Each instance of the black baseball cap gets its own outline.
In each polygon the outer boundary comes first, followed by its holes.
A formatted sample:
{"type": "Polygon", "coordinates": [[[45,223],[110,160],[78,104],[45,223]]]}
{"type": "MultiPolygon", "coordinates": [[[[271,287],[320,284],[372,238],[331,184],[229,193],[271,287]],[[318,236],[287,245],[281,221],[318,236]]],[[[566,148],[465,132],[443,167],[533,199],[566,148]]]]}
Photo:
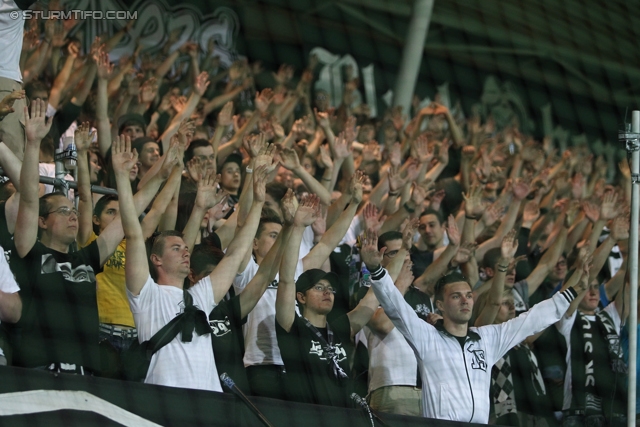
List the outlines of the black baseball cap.
{"type": "Polygon", "coordinates": [[[296,282],[296,292],[300,292],[303,293],[311,288],[315,285],[322,280],[327,280],[334,290],[337,290],[340,285],[340,281],[338,277],[335,273],[331,272],[328,273],[323,270],[319,269],[310,269],[301,274],[296,282]]]}
{"type": "Polygon", "coordinates": [[[142,115],[134,113],[128,113],[121,116],[118,120],[118,132],[121,133],[123,129],[122,129],[125,123],[132,122],[139,124],[142,129],[146,132],[147,125],[146,121],[142,115]]]}

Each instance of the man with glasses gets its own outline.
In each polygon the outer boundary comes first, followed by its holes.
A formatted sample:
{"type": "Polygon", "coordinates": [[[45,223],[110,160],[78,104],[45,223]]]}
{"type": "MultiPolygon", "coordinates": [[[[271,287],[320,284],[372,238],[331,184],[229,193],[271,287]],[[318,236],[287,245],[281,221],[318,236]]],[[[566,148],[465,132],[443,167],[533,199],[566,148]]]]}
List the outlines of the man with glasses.
{"type": "MultiPolygon", "coordinates": [[[[96,276],[102,265],[114,252],[124,235],[120,220],[114,221],[104,229],[98,238],[86,247],[76,252],[70,252],[70,245],[75,242],[79,229],[78,212],[70,200],[61,193],[50,193],[38,199],[38,165],[40,142],[49,130],[52,121],[45,118],[46,103],[36,99],[32,102],[30,115],[25,109],[27,143],[20,178],[21,191],[14,237],[14,249],[11,254],[11,267],[21,288],[20,295],[23,303],[22,318],[17,324],[20,333],[13,334],[14,354],[13,364],[18,366],[44,369],[56,372],[90,374],[100,371],[100,359],[98,349],[98,312],[96,298],[96,276]]],[[[140,211],[147,205],[160,185],[158,181],[145,200],[139,199],[140,211]]],[[[112,163],[116,165],[123,161],[122,156],[113,154],[112,163]]]]}
{"type": "MultiPolygon", "coordinates": [[[[378,305],[371,289],[352,311],[335,319],[329,324],[326,320],[334,305],[334,296],[339,280],[336,274],[317,269],[310,269],[301,274],[294,283],[294,275],[304,227],[313,223],[319,213],[316,201],[315,206],[302,203],[296,212],[287,250],[280,267],[279,283],[276,300],[276,330],[280,351],[286,370],[284,389],[287,400],[316,404],[346,407],[351,406],[349,397],[352,389],[351,381],[348,375],[354,336],[370,319],[378,305]],[[296,300],[299,304],[301,316],[297,315],[295,309],[296,300]]],[[[381,262],[378,258],[371,259],[370,254],[377,256],[377,236],[371,230],[364,241],[361,253],[362,259],[369,264],[381,262]]]]}

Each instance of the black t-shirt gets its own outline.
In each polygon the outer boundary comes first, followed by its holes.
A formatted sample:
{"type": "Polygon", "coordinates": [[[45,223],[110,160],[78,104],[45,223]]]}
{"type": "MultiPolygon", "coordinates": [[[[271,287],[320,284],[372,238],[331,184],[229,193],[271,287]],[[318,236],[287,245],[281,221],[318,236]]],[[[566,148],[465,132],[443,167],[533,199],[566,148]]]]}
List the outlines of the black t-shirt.
{"type": "Polygon", "coordinates": [[[413,264],[412,271],[416,279],[421,276],[429,265],[433,262],[433,256],[434,252],[429,250],[425,251],[421,251],[416,247],[412,245],[410,252],[410,257],[413,264]]]}
{"type": "Polygon", "coordinates": [[[97,240],[77,252],[62,253],[46,247],[39,240],[23,259],[14,252],[12,256],[12,265],[21,289],[20,294],[23,305],[22,318],[18,324],[21,328],[20,336],[17,337],[14,364],[24,367],[36,367],[48,365],[55,362],[77,364],[96,371],[100,369],[98,346],[98,313],[96,297],[96,275],[101,269],[97,240]]]}
{"type": "Polygon", "coordinates": [[[212,331],[212,345],[218,374],[227,373],[234,381],[240,390],[247,393],[250,389],[245,369],[243,364],[244,346],[244,338],[242,329],[242,325],[246,322],[246,317],[241,319],[241,311],[239,297],[235,297],[229,300],[223,300],[213,309],[209,315],[209,321],[212,331]]]}
{"type": "MultiPolygon", "coordinates": [[[[310,329],[305,325],[305,319],[296,315],[289,334],[276,322],[276,330],[279,346],[286,371],[285,382],[285,394],[288,400],[314,404],[342,407],[350,407],[351,380],[347,378],[343,379],[336,379],[333,373],[332,366],[326,355],[324,346],[310,329]]],[[[348,355],[351,354],[350,323],[346,315],[334,320],[330,326],[333,333],[333,344],[336,348],[339,364],[345,373],[349,373],[349,364],[348,355]]],[[[327,340],[326,328],[317,328],[327,340]]]]}
{"type": "Polygon", "coordinates": [[[422,319],[426,321],[429,313],[435,312],[431,298],[425,293],[421,291],[417,288],[411,285],[404,296],[405,301],[412,307],[418,316],[422,319]]]}

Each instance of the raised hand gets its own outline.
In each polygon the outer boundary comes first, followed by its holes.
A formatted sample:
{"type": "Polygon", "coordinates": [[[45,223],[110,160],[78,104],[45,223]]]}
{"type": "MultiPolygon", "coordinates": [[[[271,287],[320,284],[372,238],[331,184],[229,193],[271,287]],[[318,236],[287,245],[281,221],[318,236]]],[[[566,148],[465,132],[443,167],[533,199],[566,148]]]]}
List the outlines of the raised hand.
{"type": "Polygon", "coordinates": [[[358,169],[353,175],[349,184],[349,193],[351,194],[352,198],[351,202],[358,204],[362,201],[363,197],[363,185],[366,179],[366,176],[364,172],[358,169]]]}
{"type": "Polygon", "coordinates": [[[447,225],[447,234],[449,241],[452,246],[457,246],[460,244],[461,236],[460,230],[458,228],[455,219],[454,215],[449,215],[447,225]]]}
{"type": "Polygon", "coordinates": [[[482,188],[478,185],[473,184],[468,193],[463,193],[463,197],[465,201],[465,214],[467,217],[479,219],[485,210],[485,208],[482,202],[482,188]]]}
{"type": "Polygon", "coordinates": [[[93,58],[96,64],[97,68],[97,75],[99,79],[104,80],[109,80],[113,73],[114,68],[114,64],[110,62],[108,53],[104,51],[98,50],[93,58]]]}
{"type": "Polygon", "coordinates": [[[0,102],[0,119],[11,113],[15,111],[13,107],[16,100],[20,99],[24,99],[26,95],[24,90],[14,90],[14,91],[5,96],[0,102]]]}
{"type": "Polygon", "coordinates": [[[294,218],[298,209],[299,204],[297,199],[292,189],[289,188],[280,203],[281,208],[283,215],[284,220],[286,225],[292,225],[294,221],[294,218]]]}
{"type": "Polygon", "coordinates": [[[378,210],[374,204],[367,203],[363,210],[363,214],[365,226],[365,229],[371,229],[378,232],[384,223],[384,219],[386,219],[386,217],[379,218],[379,214],[378,210]]]}
{"type": "Polygon", "coordinates": [[[319,166],[326,168],[333,168],[333,161],[331,157],[329,145],[322,145],[320,148],[319,154],[317,157],[317,162],[319,166]]]}
{"type": "Polygon", "coordinates": [[[116,137],[112,144],[112,161],[111,159],[112,166],[116,175],[123,175],[128,178],[130,170],[136,165],[138,158],[138,154],[135,148],[132,152],[131,145],[131,140],[129,136],[121,135],[116,137]]]}
{"type": "Polygon", "coordinates": [[[602,203],[600,207],[600,218],[606,221],[612,220],[619,214],[618,197],[617,193],[613,192],[606,192],[604,196],[602,203]]]}
{"type": "Polygon", "coordinates": [[[583,195],[583,191],[586,184],[586,178],[579,172],[574,175],[571,181],[571,190],[573,198],[577,200],[581,199],[583,195]]]}
{"type": "Polygon", "coordinates": [[[46,136],[50,129],[52,124],[52,117],[47,120],[46,115],[47,105],[45,101],[38,99],[31,102],[31,110],[30,115],[28,107],[24,106],[25,126],[25,131],[28,143],[38,143],[46,136]]]}
{"type": "Polygon", "coordinates": [[[518,247],[517,235],[517,231],[515,229],[511,229],[503,239],[501,245],[501,259],[509,264],[514,257],[518,247]]]}
{"type": "Polygon", "coordinates": [[[391,148],[389,152],[389,160],[392,167],[393,168],[399,168],[401,164],[402,160],[401,149],[401,145],[399,142],[395,142],[391,148]]]}
{"type": "Polygon", "coordinates": [[[139,102],[142,104],[148,104],[152,102],[155,98],[157,94],[159,86],[157,79],[154,77],[152,77],[143,83],[140,89],[139,98],[139,102]]]}
{"type": "Polygon", "coordinates": [[[399,274],[395,281],[395,285],[402,293],[410,287],[414,280],[414,276],[412,270],[413,264],[409,258],[404,260],[404,261],[399,274]]]}
{"type": "MultiPolygon", "coordinates": [[[[195,156],[187,162],[186,166],[187,172],[190,178],[195,182],[199,182],[202,178],[206,172],[205,172],[204,168],[204,164],[199,157],[195,156]]],[[[172,137],[172,144],[174,140],[172,137]]]]}
{"type": "Polygon", "coordinates": [[[416,158],[421,164],[429,164],[434,156],[434,152],[429,150],[427,137],[424,135],[422,135],[414,141],[412,148],[412,156],[416,158]]]}
{"type": "Polygon", "coordinates": [[[205,93],[210,83],[208,74],[206,71],[202,71],[197,77],[193,87],[194,92],[200,97],[204,96],[205,93]]]}
{"type": "Polygon", "coordinates": [[[438,150],[437,159],[440,163],[445,165],[448,164],[449,158],[449,149],[452,143],[450,140],[445,138],[440,144],[438,150]]]}
{"type": "Polygon", "coordinates": [[[196,126],[194,121],[189,119],[184,119],[181,123],[176,134],[177,134],[180,145],[182,150],[186,150],[192,138],[195,133],[196,126]]]}
{"type": "Polygon", "coordinates": [[[216,175],[211,171],[203,176],[198,182],[197,192],[195,201],[196,205],[207,210],[213,207],[219,203],[221,199],[225,197],[226,195],[224,191],[218,191],[218,183],[221,175],[216,175]]]}
{"type": "Polygon", "coordinates": [[[90,133],[90,126],[89,122],[82,122],[77,128],[74,133],[74,142],[76,146],[76,150],[80,153],[86,153],[95,135],[95,130],[90,133]]]}
{"type": "Polygon", "coordinates": [[[314,107],[314,112],[318,126],[325,128],[330,127],[330,122],[329,113],[327,112],[320,112],[316,109],[314,107]]]}
{"type": "Polygon", "coordinates": [[[407,180],[402,178],[400,172],[389,168],[388,176],[390,193],[397,193],[407,182],[407,180]]]}
{"type": "MultiPolygon", "coordinates": [[[[168,178],[172,171],[175,166],[181,164],[183,158],[183,154],[178,140],[175,136],[171,138],[170,145],[167,151],[163,157],[161,167],[159,171],[160,176],[164,179],[168,178]]],[[[201,175],[201,177],[204,173],[204,170],[201,175]]],[[[213,171],[213,172],[215,176],[215,171],[213,171]]],[[[194,181],[199,181],[199,179],[194,181]]]]}
{"type": "Polygon", "coordinates": [[[465,242],[459,247],[457,252],[452,261],[458,265],[461,265],[467,263],[475,253],[478,245],[474,242],[465,242]]]}
{"type": "Polygon", "coordinates": [[[321,213],[317,217],[313,224],[310,224],[315,236],[323,236],[326,231],[326,220],[328,209],[324,206],[320,205],[319,209],[321,213]]]}
{"type": "Polygon", "coordinates": [[[419,218],[413,218],[411,219],[407,219],[403,224],[401,228],[401,232],[403,236],[402,240],[403,242],[403,248],[410,252],[413,245],[413,239],[418,229],[419,225],[419,218]]]}
{"type": "Polygon", "coordinates": [[[233,101],[228,101],[223,107],[218,115],[217,125],[226,127],[230,126],[233,122],[232,118],[233,116],[233,101]]]}
{"type": "Polygon", "coordinates": [[[309,194],[302,199],[295,214],[293,224],[298,227],[305,227],[309,226],[314,223],[316,219],[320,214],[320,200],[318,196],[314,194],[309,194]]]}
{"type": "Polygon", "coordinates": [[[273,100],[274,96],[273,90],[268,88],[256,94],[255,99],[256,108],[261,112],[264,113],[267,111],[273,100]]]}
{"type": "Polygon", "coordinates": [[[262,146],[258,155],[254,160],[254,167],[257,167],[263,165],[267,166],[269,174],[276,168],[278,164],[277,160],[275,160],[275,156],[277,148],[274,144],[266,144],[262,146]]]}
{"type": "Polygon", "coordinates": [[[481,219],[485,226],[485,227],[489,227],[494,224],[498,220],[499,220],[503,213],[503,207],[499,201],[496,201],[485,210],[483,214],[481,219]]]}
{"type": "Polygon", "coordinates": [[[588,220],[594,223],[600,218],[600,210],[597,205],[597,204],[586,200],[581,203],[582,209],[586,216],[588,220]]]}
{"type": "Polygon", "coordinates": [[[523,212],[523,223],[534,223],[540,216],[540,211],[538,203],[534,200],[529,200],[525,205],[523,212]]]}
{"type": "Polygon", "coordinates": [[[476,151],[476,150],[474,146],[466,146],[462,148],[462,160],[465,161],[470,161],[475,157],[476,151]]]}
{"type": "Polygon", "coordinates": [[[442,202],[446,195],[446,193],[444,189],[439,189],[441,190],[438,190],[431,196],[430,201],[430,208],[435,210],[439,210],[442,202]]]}
{"type": "Polygon", "coordinates": [[[251,158],[256,158],[260,154],[267,144],[265,134],[262,132],[257,135],[254,134],[246,136],[243,141],[243,145],[245,149],[251,158]]]}
{"type": "Polygon", "coordinates": [[[352,145],[353,141],[346,139],[345,132],[341,132],[336,138],[334,147],[336,159],[342,159],[347,157],[352,154],[353,150],[352,145]]]}
{"type": "Polygon", "coordinates": [[[630,225],[628,217],[619,216],[613,220],[613,223],[611,229],[611,233],[610,235],[612,239],[616,241],[625,240],[629,238],[629,229],[630,225]]]}
{"type": "Polygon", "coordinates": [[[418,208],[421,207],[427,195],[427,190],[420,186],[414,183],[413,182],[412,189],[411,200],[418,208]]]}
{"type": "Polygon", "coordinates": [[[279,154],[280,158],[280,162],[282,166],[289,170],[293,170],[300,167],[300,162],[296,151],[290,148],[284,148],[279,154]]]}
{"type": "Polygon", "coordinates": [[[387,248],[385,246],[378,251],[378,238],[377,233],[373,230],[369,229],[364,233],[360,253],[361,258],[367,267],[376,267],[380,265],[387,248]]]}

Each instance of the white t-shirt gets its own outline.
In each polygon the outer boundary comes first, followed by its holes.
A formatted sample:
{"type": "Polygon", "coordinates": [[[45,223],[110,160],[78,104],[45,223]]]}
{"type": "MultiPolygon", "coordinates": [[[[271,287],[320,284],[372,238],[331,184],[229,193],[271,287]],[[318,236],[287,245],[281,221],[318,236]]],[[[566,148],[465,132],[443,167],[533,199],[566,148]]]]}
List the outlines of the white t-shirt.
{"type": "MultiPolygon", "coordinates": [[[[222,392],[221,386],[214,358],[210,333],[200,336],[194,331],[191,342],[182,342],[180,334],[153,355],[145,383],[160,385],[222,392]]],[[[158,331],[184,310],[183,290],[176,287],[159,285],[149,276],[139,295],[135,297],[127,290],[130,307],[133,314],[140,343],[148,340],[158,331]]],[[[193,298],[193,304],[208,315],[215,306],[213,291],[209,275],[188,290],[193,298]]]]}
{"type": "MultiPolygon", "coordinates": [[[[275,280],[271,282],[253,310],[249,314],[243,329],[245,340],[245,354],[243,359],[245,367],[255,365],[284,365],[278,345],[275,327],[276,300],[279,277],[277,274],[275,280]]],[[[244,271],[238,274],[234,280],[233,284],[236,295],[240,294],[257,273],[259,266],[252,256],[244,271]]],[[[301,258],[297,264],[294,279],[296,280],[303,272],[303,264],[301,258]]]]}
{"type": "MultiPolygon", "coordinates": [[[[10,269],[6,256],[4,256],[4,249],[0,245],[0,291],[10,294],[20,291],[19,285],[18,285],[12,272],[10,269]]],[[[3,350],[0,347],[0,356],[4,356],[3,350]]]]}
{"type": "Polygon", "coordinates": [[[418,369],[417,361],[413,351],[400,331],[395,327],[382,339],[368,327],[365,326],[364,330],[368,342],[369,356],[369,393],[381,387],[390,386],[416,386],[418,369]]]}
{"type": "Polygon", "coordinates": [[[2,52],[2,61],[0,61],[0,77],[7,78],[18,82],[22,82],[22,78],[19,64],[23,41],[24,21],[22,17],[22,11],[13,0],[5,0],[0,3],[0,52],[2,52]]]}

